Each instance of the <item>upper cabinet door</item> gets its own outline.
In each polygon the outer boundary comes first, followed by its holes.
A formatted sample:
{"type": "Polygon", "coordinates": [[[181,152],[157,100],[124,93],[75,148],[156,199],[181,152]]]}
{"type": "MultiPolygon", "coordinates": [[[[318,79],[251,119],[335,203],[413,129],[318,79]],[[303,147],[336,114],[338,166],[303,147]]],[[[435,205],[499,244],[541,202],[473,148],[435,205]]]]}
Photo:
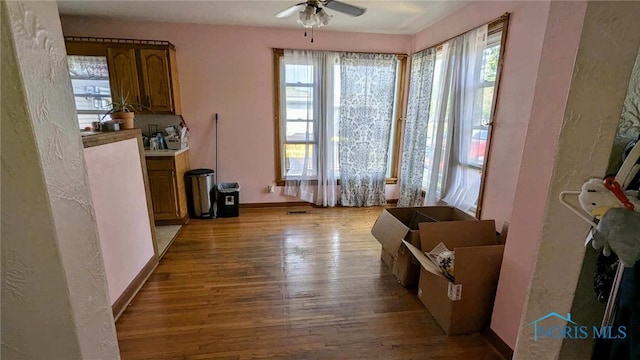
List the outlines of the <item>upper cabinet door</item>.
{"type": "Polygon", "coordinates": [[[169,72],[168,55],[167,50],[140,49],[140,54],[143,85],[145,97],[144,102],[152,112],[171,112],[174,110],[172,104],[172,97],[170,85],[171,81],[169,72]]]}
{"type": "Polygon", "coordinates": [[[140,90],[138,84],[138,73],[136,63],[135,50],[132,48],[107,48],[108,60],[109,76],[112,94],[116,95],[113,99],[114,103],[118,101],[118,96],[123,96],[127,98],[128,102],[131,102],[140,104],[140,90]]]}

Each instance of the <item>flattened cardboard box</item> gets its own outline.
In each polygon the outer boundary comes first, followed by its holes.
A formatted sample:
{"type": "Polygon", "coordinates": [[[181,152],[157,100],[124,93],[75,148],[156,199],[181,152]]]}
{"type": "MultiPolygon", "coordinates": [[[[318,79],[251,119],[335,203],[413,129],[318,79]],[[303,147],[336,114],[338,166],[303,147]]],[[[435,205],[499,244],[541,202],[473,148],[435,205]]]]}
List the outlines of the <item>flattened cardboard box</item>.
{"type": "Polygon", "coordinates": [[[438,223],[423,223],[419,225],[422,249],[430,250],[441,242],[455,253],[455,282],[450,282],[432,262],[416,247],[405,241],[405,245],[422,265],[420,272],[418,295],[420,299],[439,324],[448,335],[466,334],[481,331],[488,325],[491,316],[504,248],[504,245],[498,245],[495,233],[495,225],[493,220],[459,223],[444,222],[438,223]]]}
{"type": "Polygon", "coordinates": [[[429,207],[395,208],[384,209],[373,226],[371,232],[382,245],[381,259],[389,268],[401,285],[408,287],[418,284],[420,265],[401,241],[405,240],[417,248],[421,249],[418,224],[422,222],[453,221],[478,221],[475,218],[455,208],[446,206],[431,206],[429,207]]]}

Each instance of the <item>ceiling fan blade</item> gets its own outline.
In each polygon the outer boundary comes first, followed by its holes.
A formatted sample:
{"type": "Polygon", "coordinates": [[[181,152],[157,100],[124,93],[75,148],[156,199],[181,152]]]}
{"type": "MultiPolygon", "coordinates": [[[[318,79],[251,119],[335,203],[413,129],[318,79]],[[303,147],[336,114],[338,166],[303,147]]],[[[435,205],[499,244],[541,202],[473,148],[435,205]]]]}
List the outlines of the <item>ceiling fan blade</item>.
{"type": "Polygon", "coordinates": [[[274,15],[277,18],[285,18],[293,15],[303,10],[306,5],[306,3],[299,3],[301,4],[294,5],[288,8],[281,11],[274,15]]]}
{"type": "Polygon", "coordinates": [[[324,4],[327,8],[352,16],[356,17],[361,15],[365,13],[367,9],[352,5],[339,1],[327,0],[324,4]]]}

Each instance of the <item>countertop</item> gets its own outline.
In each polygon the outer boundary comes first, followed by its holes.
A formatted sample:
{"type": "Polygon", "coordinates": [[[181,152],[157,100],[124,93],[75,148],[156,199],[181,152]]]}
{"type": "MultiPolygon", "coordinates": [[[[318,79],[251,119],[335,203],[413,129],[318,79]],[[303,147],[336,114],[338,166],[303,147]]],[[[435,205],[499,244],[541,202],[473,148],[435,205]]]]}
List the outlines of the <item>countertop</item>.
{"type": "Polygon", "coordinates": [[[174,157],[190,149],[187,147],[179,150],[159,150],[153,151],[145,149],[144,152],[145,157],[174,157]]]}
{"type": "Polygon", "coordinates": [[[132,129],[130,130],[126,130],[103,132],[82,131],[81,135],[84,147],[85,148],[103,145],[111,143],[130,139],[139,138],[139,142],[141,146],[141,133],[140,129],[132,129]]]}
{"type": "MultiPolygon", "coordinates": [[[[81,133],[83,144],[85,148],[102,145],[125,140],[134,138],[138,138],[140,146],[142,149],[141,129],[133,129],[131,130],[125,130],[104,132],[82,131],[81,133]]],[[[174,157],[187,151],[189,148],[187,147],[179,150],[162,150],[152,151],[145,149],[140,153],[147,157],[174,157]]]]}

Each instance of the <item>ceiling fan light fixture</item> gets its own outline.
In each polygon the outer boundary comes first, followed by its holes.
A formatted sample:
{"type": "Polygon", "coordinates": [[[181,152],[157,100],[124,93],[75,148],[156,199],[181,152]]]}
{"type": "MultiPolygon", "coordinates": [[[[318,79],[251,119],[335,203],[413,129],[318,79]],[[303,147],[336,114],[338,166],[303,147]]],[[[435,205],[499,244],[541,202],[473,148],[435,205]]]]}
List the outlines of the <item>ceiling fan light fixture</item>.
{"type": "Polygon", "coordinates": [[[313,6],[307,5],[304,10],[299,12],[299,18],[297,22],[304,26],[305,27],[311,27],[316,24],[316,18],[315,9],[313,6]]]}
{"type": "Polygon", "coordinates": [[[313,35],[314,26],[320,27],[329,25],[333,16],[327,13],[324,9],[325,8],[354,17],[358,17],[365,13],[366,8],[351,5],[338,0],[303,0],[303,2],[293,5],[275,14],[275,18],[284,18],[292,16],[298,13],[297,23],[302,25],[305,29],[304,36],[307,36],[307,29],[310,29],[312,43],[314,42],[313,35]]]}
{"type": "Polygon", "coordinates": [[[325,26],[329,24],[333,16],[327,13],[321,8],[316,14],[318,27],[319,26],[325,26]]]}

